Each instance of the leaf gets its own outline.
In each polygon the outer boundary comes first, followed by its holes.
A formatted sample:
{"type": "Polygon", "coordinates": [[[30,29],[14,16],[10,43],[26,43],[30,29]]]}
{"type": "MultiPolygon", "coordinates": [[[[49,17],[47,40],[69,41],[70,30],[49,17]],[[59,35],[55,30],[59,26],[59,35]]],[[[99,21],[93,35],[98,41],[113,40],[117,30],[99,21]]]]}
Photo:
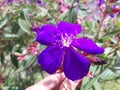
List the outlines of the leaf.
{"type": "Polygon", "coordinates": [[[115,79],[118,75],[118,74],[114,72],[110,69],[106,69],[100,76],[100,81],[108,80],[113,79],[115,79]]]}
{"type": "Polygon", "coordinates": [[[101,86],[99,82],[97,81],[96,81],[93,86],[94,88],[94,90],[101,90],[101,86]]]}
{"type": "Polygon", "coordinates": [[[30,28],[27,24],[25,20],[21,19],[19,19],[18,22],[19,25],[22,30],[28,34],[30,34],[30,28]]]}
{"type": "Polygon", "coordinates": [[[82,90],[88,90],[99,78],[99,76],[97,76],[91,79],[85,84],[84,85],[82,88],[82,90]]]}
{"type": "Polygon", "coordinates": [[[120,85],[120,78],[116,79],[117,83],[119,83],[120,85]]]}
{"type": "Polygon", "coordinates": [[[58,20],[64,21],[62,20],[67,21],[66,18],[67,20],[67,14],[69,14],[65,12],[61,14],[60,14],[58,18],[60,19],[58,20]]]}
{"type": "Polygon", "coordinates": [[[38,12],[36,17],[42,16],[43,17],[47,15],[48,14],[48,10],[47,9],[40,7],[36,7],[40,10],[39,14],[38,12]]]}
{"type": "Polygon", "coordinates": [[[120,29],[120,22],[119,21],[115,21],[117,22],[117,25],[120,29]]]}
{"type": "Polygon", "coordinates": [[[4,34],[3,37],[5,39],[9,39],[18,38],[18,35],[14,34],[4,34]]]}
{"type": "Polygon", "coordinates": [[[83,81],[82,82],[82,87],[83,89],[84,85],[88,83],[90,79],[89,77],[84,77],[83,81]]]}
{"type": "Polygon", "coordinates": [[[69,22],[74,23],[77,18],[77,14],[76,10],[77,12],[76,8],[72,8],[69,10],[69,14],[68,18],[69,22]]]}
{"type": "Polygon", "coordinates": [[[113,69],[118,70],[120,70],[120,63],[119,60],[117,64],[116,62],[116,64],[113,68],[113,69]]]}
{"type": "Polygon", "coordinates": [[[13,65],[17,68],[18,68],[18,61],[16,56],[12,54],[9,56],[11,56],[11,60],[13,65]]]}
{"type": "Polygon", "coordinates": [[[114,35],[120,33],[120,30],[116,30],[114,31],[113,31],[107,34],[100,39],[104,39],[114,35]]]}
{"type": "Polygon", "coordinates": [[[90,70],[92,72],[96,75],[97,74],[99,74],[102,66],[95,65],[91,65],[90,70]]]}
{"type": "Polygon", "coordinates": [[[35,62],[37,57],[35,56],[28,56],[27,59],[26,59],[19,63],[21,64],[18,66],[20,66],[18,70],[17,69],[16,73],[19,72],[20,72],[28,68],[35,62]]]}
{"type": "Polygon", "coordinates": [[[29,15],[31,12],[28,8],[24,8],[26,9],[23,9],[23,11],[25,19],[30,27],[32,27],[31,22],[29,15]]]}
{"type": "Polygon", "coordinates": [[[92,30],[92,26],[91,22],[86,21],[85,23],[86,25],[89,29],[90,30],[92,30]]]}
{"type": "MultiPolygon", "coordinates": [[[[92,87],[93,84],[99,79],[99,75],[95,77],[91,79],[90,79],[87,77],[84,78],[82,86],[82,90],[87,90],[91,87],[92,87]]],[[[92,66],[90,67],[90,71],[91,71],[96,75],[100,73],[100,68],[102,67],[98,66],[92,66]]]]}
{"type": "Polygon", "coordinates": [[[4,63],[4,58],[5,58],[3,53],[1,53],[0,56],[0,60],[3,65],[4,63]]]}
{"type": "Polygon", "coordinates": [[[5,25],[6,25],[10,18],[11,18],[10,14],[7,14],[4,19],[0,21],[0,28],[1,28],[5,25]]]}
{"type": "Polygon", "coordinates": [[[26,63],[24,67],[26,70],[29,66],[30,67],[31,64],[35,62],[37,57],[36,56],[32,56],[28,58],[26,63]]]}

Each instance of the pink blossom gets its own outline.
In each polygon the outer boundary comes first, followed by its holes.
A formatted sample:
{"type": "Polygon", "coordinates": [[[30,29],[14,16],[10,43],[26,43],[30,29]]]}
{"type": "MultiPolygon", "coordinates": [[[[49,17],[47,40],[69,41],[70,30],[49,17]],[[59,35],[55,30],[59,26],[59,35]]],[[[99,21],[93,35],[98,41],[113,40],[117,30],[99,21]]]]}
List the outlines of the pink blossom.
{"type": "Polygon", "coordinates": [[[77,21],[80,25],[81,24],[83,20],[82,18],[78,18],[77,21]]]}
{"type": "Polygon", "coordinates": [[[28,47],[28,52],[30,52],[32,54],[37,55],[38,53],[38,51],[39,49],[35,47],[30,47],[29,49],[28,47]]]}
{"type": "Polygon", "coordinates": [[[87,76],[91,78],[94,78],[94,76],[93,72],[90,71],[87,76]]]}
{"type": "Polygon", "coordinates": [[[64,0],[60,0],[61,3],[64,4],[64,0]]]}
{"type": "Polygon", "coordinates": [[[38,43],[36,42],[35,42],[27,49],[28,53],[30,53],[35,55],[39,54],[38,53],[39,48],[37,47],[38,43]]]}
{"type": "Polygon", "coordinates": [[[0,74],[0,84],[4,82],[4,80],[2,76],[0,74]]]}
{"type": "Polygon", "coordinates": [[[103,4],[100,6],[100,9],[103,13],[106,9],[106,6],[107,5],[103,4]]]}
{"type": "Polygon", "coordinates": [[[62,4],[60,7],[60,8],[62,12],[67,12],[68,11],[68,7],[67,6],[62,4]]]}
{"type": "Polygon", "coordinates": [[[20,61],[24,60],[26,55],[21,55],[16,58],[20,61]]]}

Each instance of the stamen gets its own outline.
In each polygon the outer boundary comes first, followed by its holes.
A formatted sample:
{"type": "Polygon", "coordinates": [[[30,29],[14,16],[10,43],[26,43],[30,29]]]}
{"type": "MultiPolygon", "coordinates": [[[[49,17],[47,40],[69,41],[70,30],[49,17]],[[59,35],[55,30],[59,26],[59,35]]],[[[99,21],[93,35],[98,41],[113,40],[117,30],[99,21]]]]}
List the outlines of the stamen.
{"type": "Polygon", "coordinates": [[[58,37],[56,36],[60,37],[60,38],[56,40],[53,44],[53,45],[57,45],[61,48],[63,48],[65,45],[65,47],[69,47],[74,37],[71,33],[71,35],[69,35],[65,33],[66,34],[57,35],[54,37],[58,37]]]}
{"type": "Polygon", "coordinates": [[[73,39],[73,35],[68,36],[65,32],[65,35],[63,36],[62,34],[62,39],[61,39],[63,47],[64,46],[69,47],[73,39]]]}

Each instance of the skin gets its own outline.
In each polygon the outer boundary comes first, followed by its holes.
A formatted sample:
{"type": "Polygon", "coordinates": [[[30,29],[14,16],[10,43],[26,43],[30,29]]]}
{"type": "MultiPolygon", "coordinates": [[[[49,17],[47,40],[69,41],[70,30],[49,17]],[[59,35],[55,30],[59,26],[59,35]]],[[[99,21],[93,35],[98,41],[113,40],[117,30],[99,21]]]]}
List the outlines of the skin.
{"type": "Polygon", "coordinates": [[[65,77],[64,73],[56,73],[58,74],[54,74],[47,77],[41,81],[27,88],[26,90],[75,90],[78,85],[81,86],[78,84],[80,84],[82,80],[80,80],[72,81],[65,77]]]}

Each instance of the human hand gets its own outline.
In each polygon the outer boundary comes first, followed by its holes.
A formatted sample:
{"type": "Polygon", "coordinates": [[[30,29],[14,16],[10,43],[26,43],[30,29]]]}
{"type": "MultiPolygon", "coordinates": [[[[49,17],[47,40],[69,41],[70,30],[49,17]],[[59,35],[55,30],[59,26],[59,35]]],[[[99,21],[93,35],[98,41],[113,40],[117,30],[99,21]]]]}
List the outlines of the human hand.
{"type": "Polygon", "coordinates": [[[58,74],[54,74],[47,77],[41,81],[32,86],[29,87],[25,90],[75,90],[78,85],[80,81],[81,81],[83,80],[72,81],[65,77],[64,73],[56,73],[58,74]]]}

